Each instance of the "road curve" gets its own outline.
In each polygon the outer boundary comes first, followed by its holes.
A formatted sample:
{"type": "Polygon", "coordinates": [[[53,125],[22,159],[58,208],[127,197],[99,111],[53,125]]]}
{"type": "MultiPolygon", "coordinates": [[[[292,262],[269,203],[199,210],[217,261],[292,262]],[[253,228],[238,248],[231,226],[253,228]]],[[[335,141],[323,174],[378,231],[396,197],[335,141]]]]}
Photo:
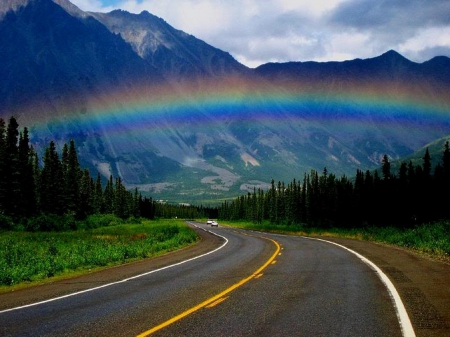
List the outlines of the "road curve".
{"type": "MultiPolygon", "coordinates": [[[[310,336],[401,336],[400,328],[389,293],[374,271],[355,256],[341,248],[329,244],[297,237],[275,236],[251,233],[223,227],[211,230],[226,238],[229,242],[216,252],[174,267],[90,292],[27,308],[0,313],[0,336],[33,336],[37,335],[56,336],[133,336],[144,333],[238,284],[238,286],[212,302],[156,332],[154,336],[291,336],[295,335],[310,336]],[[278,245],[282,252],[271,262],[278,245]],[[270,237],[276,243],[260,236],[270,237]],[[264,270],[255,274],[265,264],[264,270]]],[[[1,294],[0,307],[12,307],[14,302],[11,294],[1,294]]],[[[96,279],[92,275],[88,285],[100,285],[109,283],[112,276],[96,279]]],[[[86,288],[86,284],[78,278],[63,283],[76,284],[76,288],[86,288]]],[[[217,238],[209,250],[219,247],[224,242],[217,238]]],[[[115,278],[119,277],[121,268],[117,268],[115,278]]],[[[168,261],[159,263],[159,267],[166,265],[168,261]]]]}

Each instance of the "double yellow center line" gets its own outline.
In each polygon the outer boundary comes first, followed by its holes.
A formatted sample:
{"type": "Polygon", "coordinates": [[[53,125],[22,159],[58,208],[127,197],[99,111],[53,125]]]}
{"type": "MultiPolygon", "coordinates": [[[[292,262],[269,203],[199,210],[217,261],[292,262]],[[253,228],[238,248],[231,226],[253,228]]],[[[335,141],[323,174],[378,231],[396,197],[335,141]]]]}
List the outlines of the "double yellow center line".
{"type": "Polygon", "coordinates": [[[260,237],[273,242],[276,247],[274,254],[259,268],[249,276],[245,278],[218,294],[193,307],[174,317],[138,335],[137,337],[142,337],[147,336],[156,332],[162,329],[203,308],[208,306],[212,307],[227,299],[223,297],[252,279],[260,277],[262,271],[275,261],[276,256],[280,253],[281,248],[278,242],[272,239],[265,237],[260,237]]]}

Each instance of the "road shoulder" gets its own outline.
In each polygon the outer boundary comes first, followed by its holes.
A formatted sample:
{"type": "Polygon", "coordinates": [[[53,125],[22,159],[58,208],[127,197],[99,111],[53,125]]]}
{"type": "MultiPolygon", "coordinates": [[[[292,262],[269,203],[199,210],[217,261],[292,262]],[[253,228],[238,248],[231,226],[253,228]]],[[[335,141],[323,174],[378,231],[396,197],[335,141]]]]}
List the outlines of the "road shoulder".
{"type": "Polygon", "coordinates": [[[359,253],[377,265],[389,278],[396,288],[405,306],[417,337],[450,336],[450,265],[444,262],[436,261],[405,249],[377,243],[347,239],[323,237],[321,239],[338,243],[359,253]]]}

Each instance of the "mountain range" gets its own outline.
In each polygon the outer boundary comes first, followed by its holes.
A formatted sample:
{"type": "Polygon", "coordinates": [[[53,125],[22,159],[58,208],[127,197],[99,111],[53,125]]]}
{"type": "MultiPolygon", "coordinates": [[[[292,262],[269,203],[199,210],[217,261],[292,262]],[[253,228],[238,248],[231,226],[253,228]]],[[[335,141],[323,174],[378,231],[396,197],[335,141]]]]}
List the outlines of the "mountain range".
{"type": "Polygon", "coordinates": [[[268,63],[254,69],[242,65],[229,54],[171,26],[162,19],[147,12],[132,14],[118,9],[109,13],[84,12],[66,0],[3,0],[0,5],[0,117],[5,119],[14,114],[21,126],[29,128],[32,145],[41,153],[51,140],[55,140],[60,148],[71,139],[76,141],[82,165],[107,177],[111,174],[122,177],[125,185],[157,198],[177,202],[205,203],[216,202],[260,187],[265,189],[272,179],[288,181],[302,178],[305,172],[324,169],[337,175],[353,175],[358,168],[364,170],[378,167],[384,154],[395,160],[409,155],[427,144],[450,134],[450,58],[439,56],[422,63],[416,63],[391,50],[377,57],[339,62],[304,62],[268,63]]]}

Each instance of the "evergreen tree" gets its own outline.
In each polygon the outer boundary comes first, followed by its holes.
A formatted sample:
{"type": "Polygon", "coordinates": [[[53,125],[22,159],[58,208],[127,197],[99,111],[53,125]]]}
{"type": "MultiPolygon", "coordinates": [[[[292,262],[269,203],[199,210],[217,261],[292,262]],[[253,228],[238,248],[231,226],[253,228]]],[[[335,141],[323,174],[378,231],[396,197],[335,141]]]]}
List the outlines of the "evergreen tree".
{"type": "Polygon", "coordinates": [[[423,162],[421,172],[418,176],[420,177],[419,189],[420,203],[420,218],[422,222],[427,222],[432,220],[432,216],[433,212],[432,208],[435,203],[433,194],[431,188],[431,167],[432,169],[431,160],[431,156],[427,147],[423,158],[423,162]]]}
{"type": "Polygon", "coordinates": [[[117,177],[115,181],[114,196],[114,214],[119,217],[122,218],[126,218],[127,216],[127,203],[125,193],[126,192],[120,177],[117,177]]]}
{"type": "Polygon", "coordinates": [[[113,177],[111,174],[108,180],[104,191],[103,198],[103,210],[102,212],[106,214],[114,214],[114,190],[113,177]]]}
{"type": "Polygon", "coordinates": [[[65,209],[64,206],[64,185],[62,167],[59,157],[56,151],[55,143],[51,140],[49,147],[45,149],[44,160],[44,166],[41,172],[40,187],[40,209],[45,213],[50,213],[60,215],[64,214],[65,209]]]}
{"type": "Polygon", "coordinates": [[[382,163],[382,171],[383,179],[384,181],[388,181],[391,177],[391,164],[390,164],[388,156],[386,154],[383,156],[382,163]]]}
{"type": "Polygon", "coordinates": [[[133,199],[132,210],[131,215],[136,218],[139,218],[140,216],[140,204],[141,196],[139,193],[137,188],[135,188],[134,193],[133,199]]]}
{"type": "Polygon", "coordinates": [[[89,215],[93,213],[92,201],[93,199],[93,183],[88,169],[84,169],[80,182],[79,197],[78,209],[77,214],[77,218],[82,219],[86,218],[89,215]]]}
{"type": "Polygon", "coordinates": [[[77,214],[82,217],[84,217],[86,213],[86,200],[82,200],[81,191],[81,180],[85,178],[83,172],[80,167],[76,150],[74,140],[72,139],[69,146],[64,144],[62,155],[62,164],[64,184],[64,194],[65,206],[68,212],[72,214],[77,214]],[[79,209],[79,205],[84,204],[80,207],[83,209],[79,209]]]}
{"type": "Polygon", "coordinates": [[[275,182],[272,178],[271,182],[271,186],[268,192],[267,197],[268,208],[269,212],[268,216],[271,223],[276,223],[276,217],[277,219],[276,212],[276,193],[275,182]]]}
{"type": "Polygon", "coordinates": [[[444,150],[442,158],[443,170],[445,176],[449,179],[450,179],[450,150],[449,141],[446,141],[444,146],[444,150]]]}
{"type": "Polygon", "coordinates": [[[27,218],[37,213],[37,208],[36,185],[33,164],[34,166],[34,154],[31,150],[29,143],[28,129],[25,127],[22,133],[19,134],[18,162],[19,176],[19,191],[17,200],[18,210],[21,217],[27,218]]]}
{"type": "Polygon", "coordinates": [[[103,194],[101,177],[100,173],[97,173],[97,178],[95,184],[94,192],[93,205],[93,213],[95,214],[99,214],[102,212],[103,194]]]}
{"type": "Polygon", "coordinates": [[[426,180],[430,179],[431,175],[431,167],[432,169],[431,160],[431,156],[430,156],[428,148],[426,148],[426,150],[425,154],[423,158],[423,175],[425,180],[426,180]]]}
{"type": "Polygon", "coordinates": [[[33,178],[34,186],[34,197],[35,201],[36,213],[38,214],[40,210],[39,211],[40,200],[39,202],[40,194],[39,192],[40,190],[41,170],[39,164],[39,159],[37,154],[33,147],[34,146],[30,146],[30,156],[29,160],[31,164],[33,178]]]}
{"type": "Polygon", "coordinates": [[[441,187],[441,193],[436,195],[440,195],[442,199],[441,198],[440,208],[442,211],[442,216],[448,220],[450,217],[450,209],[448,206],[450,202],[450,193],[449,195],[450,187],[450,150],[449,141],[446,141],[444,148],[442,159],[442,173],[443,175],[441,187]]]}
{"type": "Polygon", "coordinates": [[[0,117],[0,215],[6,213],[6,190],[7,186],[6,181],[6,173],[7,169],[6,164],[6,124],[4,120],[0,117]]]}
{"type": "Polygon", "coordinates": [[[3,203],[6,215],[17,216],[19,215],[18,204],[20,192],[20,175],[18,161],[19,163],[18,152],[18,136],[19,138],[18,124],[15,118],[11,117],[7,126],[5,143],[4,162],[3,181],[4,179],[4,190],[3,203]]]}

